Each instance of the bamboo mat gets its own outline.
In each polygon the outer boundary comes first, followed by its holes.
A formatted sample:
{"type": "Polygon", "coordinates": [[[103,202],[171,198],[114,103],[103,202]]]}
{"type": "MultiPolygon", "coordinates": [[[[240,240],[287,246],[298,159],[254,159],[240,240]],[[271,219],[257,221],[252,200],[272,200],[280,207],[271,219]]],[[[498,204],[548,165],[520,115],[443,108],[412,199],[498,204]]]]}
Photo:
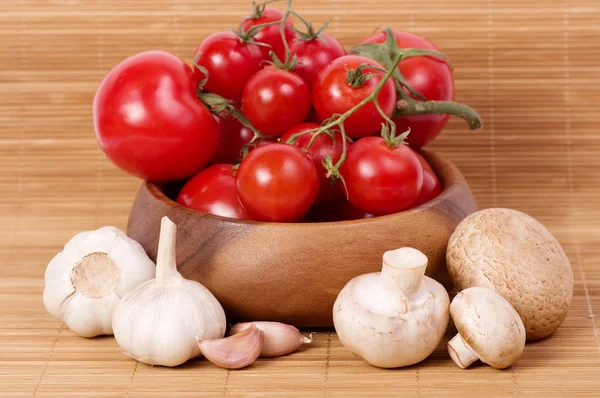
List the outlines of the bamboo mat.
{"type": "Polygon", "coordinates": [[[331,330],[319,330],[311,347],[277,360],[261,360],[246,370],[228,372],[214,367],[204,360],[195,360],[177,369],[151,368],[122,356],[113,338],[80,339],[47,314],[42,304],[43,274],[48,260],[77,232],[109,225],[125,228],[128,211],[139,181],[116,170],[96,147],[91,120],[91,103],[97,85],[109,68],[130,54],[154,48],[175,52],[189,60],[196,45],[210,32],[233,26],[248,10],[248,1],[164,0],[1,0],[0,13],[0,397],[123,397],[246,396],[349,397],[534,396],[539,397],[600,396],[600,344],[596,314],[600,312],[600,113],[598,108],[600,77],[600,3],[596,0],[519,0],[395,1],[296,0],[298,10],[318,25],[332,16],[330,31],[349,46],[382,25],[415,31],[434,41],[454,60],[457,98],[478,108],[486,124],[483,132],[468,132],[461,120],[452,120],[446,131],[431,148],[451,158],[463,170],[481,207],[502,206],[526,211],[547,225],[563,244],[574,268],[575,292],[568,317],[554,337],[528,346],[515,367],[502,372],[481,366],[463,372],[454,366],[442,346],[428,359],[417,366],[396,370],[381,370],[368,366],[345,350],[331,330]]]}

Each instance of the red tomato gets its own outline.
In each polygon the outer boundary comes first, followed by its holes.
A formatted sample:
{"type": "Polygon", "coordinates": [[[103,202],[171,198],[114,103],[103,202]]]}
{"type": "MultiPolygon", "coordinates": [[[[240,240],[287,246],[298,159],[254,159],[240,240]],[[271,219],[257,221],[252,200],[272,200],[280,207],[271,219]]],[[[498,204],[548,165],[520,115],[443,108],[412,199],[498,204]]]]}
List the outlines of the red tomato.
{"type": "MultiPolygon", "coordinates": [[[[449,66],[444,60],[435,57],[427,56],[425,57],[413,57],[400,61],[399,68],[402,74],[412,88],[423,95],[428,100],[449,101],[454,99],[454,83],[452,73],[449,66]]],[[[412,132],[406,140],[411,147],[417,149],[437,137],[447,123],[449,115],[421,115],[393,119],[397,126],[398,131],[405,131],[410,127],[412,132]]],[[[399,48],[417,48],[438,51],[437,47],[432,43],[419,35],[403,31],[393,31],[399,48]]],[[[387,35],[383,30],[366,39],[361,43],[381,43],[385,41],[387,35]]]]}
{"type": "Polygon", "coordinates": [[[415,151],[415,153],[419,159],[420,162],[423,169],[423,183],[422,188],[418,197],[413,206],[414,207],[418,206],[431,200],[442,192],[442,187],[440,182],[437,176],[427,161],[419,153],[415,151]]]}
{"type": "MultiPolygon", "coordinates": [[[[367,64],[382,69],[386,69],[378,63],[369,58],[353,55],[348,55],[336,59],[326,68],[319,73],[312,87],[312,95],[313,105],[317,114],[322,121],[336,114],[342,114],[349,110],[371,94],[385,73],[369,68],[363,68],[363,74],[374,74],[379,75],[365,81],[361,86],[353,88],[346,79],[347,71],[355,69],[362,64],[367,64]]],[[[372,101],[357,110],[345,120],[344,125],[346,134],[351,137],[361,137],[370,135],[379,131],[385,120],[379,113],[372,101]]],[[[378,101],[382,109],[387,116],[391,116],[394,110],[397,98],[393,81],[389,78],[377,96],[378,101]]]]}
{"type": "Polygon", "coordinates": [[[346,55],[346,51],[343,47],[333,36],[324,33],[320,35],[321,39],[317,38],[308,41],[297,39],[292,42],[290,46],[291,53],[297,55],[297,62],[294,71],[310,85],[311,87],[319,72],[330,64],[335,59],[346,55]]]}
{"type": "Polygon", "coordinates": [[[217,152],[220,138],[218,127],[211,113],[196,97],[196,83],[192,69],[180,57],[161,51],[151,51],[135,55],[123,61],[110,71],[102,81],[94,99],[93,108],[94,127],[99,145],[112,162],[128,173],[147,180],[166,181],[183,179],[192,176],[204,167],[217,152]]]}
{"type": "Polygon", "coordinates": [[[241,152],[243,147],[251,141],[254,136],[254,132],[249,128],[245,126],[232,116],[226,116],[222,118],[215,117],[219,125],[221,132],[221,143],[219,151],[212,161],[215,164],[221,163],[226,164],[235,164],[241,157],[241,152]]]}
{"type": "MultiPolygon", "coordinates": [[[[312,134],[307,134],[303,135],[298,138],[295,145],[307,151],[311,158],[318,172],[320,185],[319,192],[316,202],[323,202],[328,201],[342,194],[341,183],[337,182],[332,186],[332,179],[327,177],[327,172],[321,161],[326,157],[331,156],[334,165],[340,159],[343,151],[343,138],[340,132],[336,130],[335,135],[336,138],[335,143],[330,135],[324,134],[320,134],[314,141],[312,145],[308,147],[312,134]]],[[[285,132],[281,139],[284,143],[295,134],[320,127],[320,124],[312,123],[303,123],[292,128],[285,132]]]]}
{"type": "Polygon", "coordinates": [[[288,129],[303,122],[307,118],[311,107],[309,86],[297,75],[287,71],[275,68],[267,68],[256,73],[248,82],[244,89],[242,97],[242,108],[244,113],[253,126],[266,135],[273,136],[280,136],[288,129]]]}
{"type": "Polygon", "coordinates": [[[207,213],[225,217],[247,220],[251,220],[251,217],[241,204],[238,198],[236,186],[236,180],[233,174],[233,166],[224,164],[216,164],[202,171],[196,175],[186,183],[178,195],[177,202],[185,206],[207,213]]]}
{"type": "Polygon", "coordinates": [[[353,206],[344,196],[325,203],[315,204],[307,214],[308,221],[315,222],[332,222],[348,220],[353,220],[370,218],[374,217],[373,215],[365,212],[353,206]]]}
{"type": "Polygon", "coordinates": [[[417,199],[423,185],[423,169],[415,152],[405,145],[401,144],[391,148],[382,137],[366,137],[352,144],[347,153],[347,158],[340,170],[346,182],[350,202],[359,209],[375,215],[381,215],[393,213],[409,208],[417,199]]]}
{"type": "MultiPolygon", "coordinates": [[[[198,47],[195,53],[197,63],[208,70],[208,80],[203,88],[208,91],[222,96],[228,99],[240,102],[243,89],[250,77],[263,67],[262,61],[266,59],[260,46],[241,41],[237,34],[231,31],[215,33],[207,37],[198,47]]],[[[206,77],[201,70],[194,68],[198,82],[206,77]]]]}
{"type": "MultiPolygon", "coordinates": [[[[267,57],[271,49],[283,63],[285,59],[285,47],[280,32],[280,25],[273,25],[262,28],[260,32],[254,37],[254,41],[269,45],[271,47],[261,47],[265,55],[267,57]]],[[[265,8],[261,15],[256,18],[248,17],[244,18],[242,22],[242,27],[246,32],[253,26],[283,20],[284,12],[274,8],[265,8]]],[[[292,21],[288,18],[285,23],[287,27],[284,29],[284,34],[288,43],[290,43],[295,37],[295,32],[291,29],[292,25],[292,21]]]]}
{"type": "Polygon", "coordinates": [[[317,197],[319,186],[319,181],[316,169],[311,160],[303,151],[296,147],[283,144],[275,143],[260,147],[251,152],[241,163],[238,169],[236,178],[239,198],[246,209],[252,214],[255,219],[266,221],[284,222],[295,221],[304,215],[310,208],[317,197]]]}

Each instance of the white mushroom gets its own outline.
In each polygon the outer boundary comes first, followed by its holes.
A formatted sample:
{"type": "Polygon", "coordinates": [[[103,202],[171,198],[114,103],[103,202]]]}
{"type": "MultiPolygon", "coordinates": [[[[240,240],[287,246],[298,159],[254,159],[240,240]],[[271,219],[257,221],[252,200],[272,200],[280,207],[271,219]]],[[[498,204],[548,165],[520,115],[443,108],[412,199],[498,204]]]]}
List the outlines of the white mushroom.
{"type": "Polygon", "coordinates": [[[339,338],[345,347],[371,364],[379,367],[390,368],[412,365],[421,361],[428,357],[438,345],[447,327],[449,319],[449,297],[443,286],[434,280],[424,275],[428,260],[424,254],[414,248],[403,248],[384,253],[382,272],[365,274],[352,279],[341,291],[334,305],[333,314],[334,325],[339,338]]]}
{"type": "Polygon", "coordinates": [[[474,287],[460,292],[453,300],[450,307],[450,314],[459,333],[448,342],[448,351],[451,357],[458,367],[465,369],[478,359],[494,368],[503,369],[512,365],[522,354],[526,339],[524,326],[519,316],[513,307],[500,295],[494,291],[486,288],[474,287]]]}
{"type": "Polygon", "coordinates": [[[476,286],[491,288],[501,294],[516,309],[524,324],[528,340],[532,341],[544,338],[552,334],[564,320],[572,297],[573,287],[573,275],[569,261],[559,243],[545,227],[533,218],[523,213],[508,209],[486,209],[470,215],[460,223],[450,238],[447,251],[447,260],[448,270],[454,284],[460,290],[476,286]]]}

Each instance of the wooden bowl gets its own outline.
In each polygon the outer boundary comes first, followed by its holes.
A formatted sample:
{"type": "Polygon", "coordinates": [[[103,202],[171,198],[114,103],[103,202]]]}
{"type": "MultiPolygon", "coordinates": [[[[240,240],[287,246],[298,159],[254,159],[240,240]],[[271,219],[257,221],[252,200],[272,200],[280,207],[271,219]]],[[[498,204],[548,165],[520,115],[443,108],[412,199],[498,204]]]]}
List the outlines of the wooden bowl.
{"type": "Polygon", "coordinates": [[[426,254],[429,259],[427,274],[441,280],[446,273],[445,256],[447,241],[459,222],[469,214],[477,210],[475,201],[464,178],[456,166],[433,153],[423,152],[443,184],[444,191],[433,200],[409,211],[369,219],[335,222],[313,223],[278,223],[242,221],[206,214],[182,206],[171,200],[164,192],[170,189],[148,181],[142,185],[133,204],[128,225],[128,234],[142,245],[154,261],[156,257],[161,217],[166,215],[177,224],[177,258],[179,270],[184,277],[198,281],[213,292],[225,309],[230,320],[262,320],[279,321],[302,327],[332,326],[332,307],[338,293],[349,280],[358,275],[370,272],[380,271],[383,251],[408,246],[417,248],[426,254]]]}

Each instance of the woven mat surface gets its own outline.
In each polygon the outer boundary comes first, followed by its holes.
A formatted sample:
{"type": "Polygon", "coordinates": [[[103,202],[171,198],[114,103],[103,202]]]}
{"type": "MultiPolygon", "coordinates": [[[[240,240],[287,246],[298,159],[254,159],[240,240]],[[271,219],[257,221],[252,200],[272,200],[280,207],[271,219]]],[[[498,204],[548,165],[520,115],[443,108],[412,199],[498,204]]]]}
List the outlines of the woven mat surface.
{"type": "Polygon", "coordinates": [[[445,340],[431,357],[417,366],[391,371],[369,367],[344,349],[332,331],[319,330],[311,347],[277,360],[260,360],[247,370],[227,372],[198,359],[176,369],[152,368],[124,357],[112,337],[89,339],[79,338],[47,314],[42,304],[43,275],[47,262],[75,233],[109,224],[123,228],[139,181],[115,169],[96,146],[91,119],[91,103],[97,85],[109,68],[127,56],[146,49],[165,49],[190,60],[196,45],[211,32],[235,26],[240,16],[248,13],[249,1],[163,0],[1,0],[0,13],[0,397],[127,397],[246,396],[349,397],[534,396],[539,397],[600,396],[600,344],[596,314],[600,313],[600,114],[598,108],[600,77],[600,3],[596,0],[458,0],[451,3],[440,0],[380,0],[376,2],[332,0],[296,0],[298,10],[317,25],[332,17],[329,31],[349,46],[384,24],[425,34],[453,59],[458,100],[469,103],[480,111],[486,126],[481,132],[468,132],[461,120],[452,119],[445,133],[431,147],[453,160],[465,174],[481,207],[499,206],[520,209],[539,219],[558,237],[570,259],[575,277],[575,292],[568,317],[554,337],[527,346],[522,359],[512,368],[502,372],[481,365],[465,372],[455,367],[444,350],[445,340]]]}

